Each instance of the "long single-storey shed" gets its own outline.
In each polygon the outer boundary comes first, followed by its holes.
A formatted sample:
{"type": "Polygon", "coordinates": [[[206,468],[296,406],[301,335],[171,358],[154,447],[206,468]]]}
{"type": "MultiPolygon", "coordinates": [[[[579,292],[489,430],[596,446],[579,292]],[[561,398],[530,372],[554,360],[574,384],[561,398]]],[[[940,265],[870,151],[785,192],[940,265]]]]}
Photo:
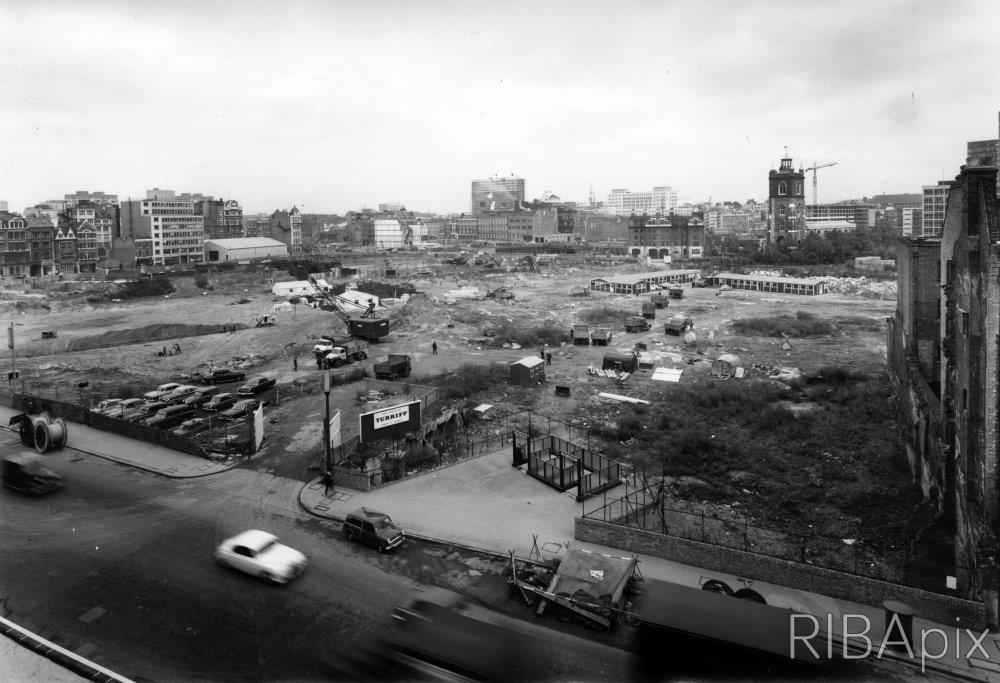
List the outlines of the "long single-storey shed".
{"type": "Polygon", "coordinates": [[[812,295],[824,294],[826,290],[826,281],[822,278],[799,278],[765,275],[751,275],[735,273],[721,273],[713,276],[713,280],[720,286],[727,285],[734,289],[742,289],[791,294],[812,295]]]}
{"type": "Polygon", "coordinates": [[[594,278],[590,284],[590,289],[594,291],[608,292],[631,295],[648,292],[651,285],[660,285],[666,283],[681,283],[694,281],[700,277],[700,270],[658,270],[642,273],[617,275],[604,278],[594,278]]]}

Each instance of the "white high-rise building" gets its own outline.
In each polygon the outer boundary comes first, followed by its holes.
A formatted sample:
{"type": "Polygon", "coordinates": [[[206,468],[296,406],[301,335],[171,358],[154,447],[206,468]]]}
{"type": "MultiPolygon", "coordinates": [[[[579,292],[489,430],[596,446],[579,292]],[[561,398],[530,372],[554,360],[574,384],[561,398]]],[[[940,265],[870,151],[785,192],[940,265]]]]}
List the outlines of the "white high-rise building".
{"type": "Polygon", "coordinates": [[[654,187],[651,192],[632,192],[626,189],[612,189],[608,197],[607,211],[616,215],[646,214],[651,215],[667,215],[677,208],[677,193],[669,186],[654,187]]]}
{"type": "Polygon", "coordinates": [[[194,197],[204,198],[200,195],[176,195],[173,191],[156,189],[147,191],[147,198],[143,200],[130,200],[121,202],[120,221],[123,237],[152,238],[152,264],[157,265],[167,265],[204,262],[204,216],[194,213],[194,197]]]}
{"type": "Polygon", "coordinates": [[[939,237],[942,231],[949,188],[952,181],[940,181],[937,185],[923,187],[922,226],[921,237],[939,237]]]}
{"type": "Polygon", "coordinates": [[[902,209],[902,235],[910,237],[917,237],[922,236],[922,208],[906,207],[902,209]]]}

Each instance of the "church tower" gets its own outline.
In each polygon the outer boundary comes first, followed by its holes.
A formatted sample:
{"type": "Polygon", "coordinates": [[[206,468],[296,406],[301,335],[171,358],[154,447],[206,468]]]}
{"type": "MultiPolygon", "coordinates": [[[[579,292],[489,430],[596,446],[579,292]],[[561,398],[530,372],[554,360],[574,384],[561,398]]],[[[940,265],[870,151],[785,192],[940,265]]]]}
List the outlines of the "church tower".
{"type": "Polygon", "coordinates": [[[769,173],[768,232],[768,244],[776,246],[787,240],[798,241],[805,236],[805,220],[804,173],[802,169],[794,170],[792,163],[792,158],[786,154],[782,159],[779,170],[772,169],[769,173]]]}

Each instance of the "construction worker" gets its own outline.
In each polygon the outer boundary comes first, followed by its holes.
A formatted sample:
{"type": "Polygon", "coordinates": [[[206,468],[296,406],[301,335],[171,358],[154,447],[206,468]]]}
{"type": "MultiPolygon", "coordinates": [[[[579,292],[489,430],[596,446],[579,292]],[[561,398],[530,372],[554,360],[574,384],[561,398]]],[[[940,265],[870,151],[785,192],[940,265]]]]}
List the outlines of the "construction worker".
{"type": "Polygon", "coordinates": [[[432,355],[437,355],[438,349],[436,342],[435,340],[433,343],[432,341],[432,355]]]}
{"type": "Polygon", "coordinates": [[[546,352],[545,357],[545,358],[547,365],[551,365],[552,356],[551,352],[546,352]]]}
{"type": "Polygon", "coordinates": [[[297,373],[298,367],[298,363],[297,356],[296,356],[294,357],[293,358],[293,368],[297,373]]]}

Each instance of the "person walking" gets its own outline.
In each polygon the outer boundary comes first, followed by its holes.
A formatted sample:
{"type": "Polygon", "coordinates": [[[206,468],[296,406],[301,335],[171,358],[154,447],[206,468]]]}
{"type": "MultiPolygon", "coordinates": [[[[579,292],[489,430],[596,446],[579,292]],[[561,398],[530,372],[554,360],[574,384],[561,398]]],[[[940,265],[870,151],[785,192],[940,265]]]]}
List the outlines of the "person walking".
{"type": "Polygon", "coordinates": [[[545,358],[547,365],[551,365],[552,356],[551,352],[546,352],[545,357],[545,358]]]}
{"type": "Polygon", "coordinates": [[[437,345],[435,340],[433,343],[432,341],[432,355],[437,355],[438,351],[437,345]]]}
{"type": "Polygon", "coordinates": [[[298,363],[297,356],[293,356],[293,368],[297,373],[298,367],[298,363]]]}

